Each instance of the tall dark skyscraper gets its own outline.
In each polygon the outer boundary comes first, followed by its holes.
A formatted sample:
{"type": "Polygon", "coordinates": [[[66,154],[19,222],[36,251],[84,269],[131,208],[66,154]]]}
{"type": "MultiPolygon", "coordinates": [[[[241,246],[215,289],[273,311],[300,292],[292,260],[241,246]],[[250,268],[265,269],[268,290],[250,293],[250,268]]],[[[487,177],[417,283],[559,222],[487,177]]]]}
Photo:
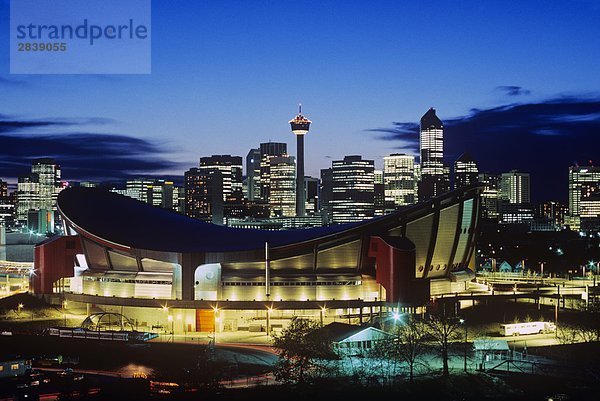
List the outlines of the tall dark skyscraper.
{"type": "Polygon", "coordinates": [[[329,224],[332,220],[332,216],[331,201],[333,198],[333,171],[331,167],[326,169],[321,169],[320,174],[319,206],[318,207],[323,217],[324,224],[329,224]]]}
{"type": "Polygon", "coordinates": [[[293,119],[289,121],[292,132],[296,135],[297,141],[297,156],[296,179],[296,216],[305,216],[305,198],[306,200],[304,185],[304,135],[309,132],[311,121],[306,118],[302,115],[302,109],[300,104],[299,109],[299,114],[293,119]]]}
{"type": "Polygon", "coordinates": [[[250,149],[246,157],[246,175],[247,189],[246,198],[250,201],[252,201],[260,199],[260,160],[261,158],[260,149],[250,149]]]}
{"type": "Polygon", "coordinates": [[[185,214],[189,217],[216,224],[223,225],[223,184],[222,173],[218,170],[209,171],[196,168],[192,168],[184,173],[185,203],[185,214]]]}
{"type": "Polygon", "coordinates": [[[444,166],[443,155],[444,151],[443,140],[443,123],[437,116],[434,108],[430,108],[422,117],[420,123],[420,151],[421,181],[419,185],[419,201],[425,201],[449,190],[448,173],[444,166]]]}

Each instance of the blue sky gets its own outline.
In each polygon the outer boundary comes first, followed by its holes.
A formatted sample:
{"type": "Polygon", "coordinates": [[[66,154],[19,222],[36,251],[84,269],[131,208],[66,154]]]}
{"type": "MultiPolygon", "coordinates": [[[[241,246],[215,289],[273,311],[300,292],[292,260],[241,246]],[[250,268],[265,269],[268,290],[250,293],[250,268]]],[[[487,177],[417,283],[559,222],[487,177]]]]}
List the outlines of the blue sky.
{"type": "MultiPolygon", "coordinates": [[[[398,137],[384,138],[370,130],[393,128],[395,124],[415,122],[432,105],[443,120],[456,121],[472,115],[473,109],[484,110],[513,104],[544,104],[562,97],[595,99],[600,91],[600,42],[600,2],[579,0],[549,1],[322,1],[152,1],[152,75],[10,75],[8,53],[9,1],[0,0],[0,132],[10,136],[80,133],[120,135],[137,138],[152,146],[152,153],[142,146],[144,153],[158,161],[155,165],[145,165],[133,173],[180,173],[196,164],[200,156],[223,153],[243,155],[263,141],[287,141],[292,152],[296,151],[288,123],[300,101],[313,126],[306,140],[307,174],[318,175],[318,170],[330,166],[331,159],[354,153],[378,160],[408,143],[398,137]],[[14,124],[1,125],[2,121],[59,121],[63,124],[14,129],[14,124]],[[501,87],[521,87],[515,91],[501,87]]],[[[482,136],[476,155],[485,169],[506,168],[486,160],[494,151],[493,142],[482,136]]],[[[11,178],[17,159],[9,165],[0,163],[0,177],[11,178]]],[[[136,141],[123,143],[124,155],[135,154],[136,141]]],[[[504,156],[517,168],[527,167],[521,157],[504,156]]],[[[593,159],[594,154],[577,154],[567,160],[593,159]]],[[[65,162],[65,175],[80,178],[65,162]]],[[[581,145],[587,153],[591,146],[581,145]]]]}

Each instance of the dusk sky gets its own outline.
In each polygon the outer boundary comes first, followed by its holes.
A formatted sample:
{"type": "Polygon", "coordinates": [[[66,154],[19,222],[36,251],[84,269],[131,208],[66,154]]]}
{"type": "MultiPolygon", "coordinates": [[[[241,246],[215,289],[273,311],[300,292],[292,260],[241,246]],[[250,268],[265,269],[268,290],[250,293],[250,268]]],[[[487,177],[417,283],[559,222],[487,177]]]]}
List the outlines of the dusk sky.
{"type": "Polygon", "coordinates": [[[313,124],[306,140],[306,174],[316,176],[335,159],[354,153],[374,160],[381,167],[383,156],[395,152],[415,152],[415,124],[427,109],[433,105],[446,125],[447,163],[451,163],[464,151],[470,151],[483,171],[502,172],[513,168],[531,172],[533,200],[566,199],[568,165],[598,159],[600,139],[600,0],[534,1],[298,1],[153,1],[152,6],[152,73],[148,75],[9,75],[9,1],[0,0],[0,176],[14,183],[16,175],[26,173],[32,156],[54,156],[62,165],[66,179],[112,179],[142,175],[181,174],[198,163],[198,157],[214,154],[246,155],[249,149],[269,140],[287,142],[293,155],[296,147],[287,121],[295,115],[299,101],[313,124]]]}

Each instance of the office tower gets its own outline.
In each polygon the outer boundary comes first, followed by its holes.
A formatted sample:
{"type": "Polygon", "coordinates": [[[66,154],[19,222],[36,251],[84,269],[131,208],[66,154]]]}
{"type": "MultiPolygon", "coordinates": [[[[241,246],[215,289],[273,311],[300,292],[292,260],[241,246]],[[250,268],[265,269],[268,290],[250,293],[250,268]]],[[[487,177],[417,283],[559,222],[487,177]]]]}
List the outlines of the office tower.
{"type": "Polygon", "coordinates": [[[502,173],[500,181],[500,191],[499,195],[500,201],[500,223],[521,223],[534,219],[534,210],[530,203],[530,177],[529,173],[522,173],[514,170],[508,173],[502,173]]]}
{"type": "Polygon", "coordinates": [[[540,204],[538,213],[541,218],[547,219],[553,222],[556,227],[563,227],[565,223],[565,218],[568,214],[568,208],[563,204],[559,202],[555,201],[547,201],[540,204]]]}
{"type": "Polygon", "coordinates": [[[317,215],[319,210],[319,195],[320,181],[318,178],[307,176],[305,176],[304,181],[304,188],[306,200],[305,204],[306,204],[305,210],[307,215],[317,215]]]}
{"type": "Polygon", "coordinates": [[[223,211],[224,207],[223,202],[223,183],[221,171],[217,169],[213,170],[202,170],[198,168],[192,168],[184,173],[185,205],[185,214],[189,217],[207,222],[223,225],[223,211]]]}
{"type": "Polygon", "coordinates": [[[4,199],[8,198],[8,184],[7,182],[0,179],[0,199],[4,199]]]}
{"type": "Polygon", "coordinates": [[[579,202],[579,221],[580,225],[579,229],[583,231],[593,231],[597,232],[600,228],[600,189],[590,191],[586,194],[582,196],[579,202]]]}
{"type": "Polygon", "coordinates": [[[305,215],[305,202],[304,177],[304,136],[309,132],[311,121],[306,118],[302,115],[302,107],[300,104],[298,114],[296,117],[289,121],[291,128],[297,139],[297,153],[296,182],[296,215],[301,217],[305,215]]]}
{"type": "Polygon", "coordinates": [[[178,206],[178,192],[177,188],[172,181],[167,181],[160,179],[154,181],[149,185],[147,187],[147,198],[146,202],[152,205],[172,210],[177,210],[178,206]]]}
{"type": "Polygon", "coordinates": [[[486,173],[479,173],[478,180],[484,186],[481,195],[481,199],[482,217],[488,219],[498,219],[499,215],[499,204],[500,182],[500,178],[498,175],[486,173]]]}
{"type": "Polygon", "coordinates": [[[474,160],[469,154],[465,152],[455,161],[454,168],[454,189],[475,184],[478,180],[478,169],[477,164],[474,160]]]}
{"type": "Polygon", "coordinates": [[[125,196],[135,199],[141,202],[152,203],[148,201],[149,197],[148,194],[149,188],[152,184],[153,180],[146,178],[134,178],[136,179],[127,180],[126,185],[125,196]]]}
{"type": "Polygon", "coordinates": [[[47,158],[33,159],[31,170],[32,174],[37,174],[39,186],[39,209],[44,209],[49,211],[56,210],[56,201],[58,194],[62,188],[61,183],[61,168],[53,159],[47,158]]]}
{"type": "Polygon", "coordinates": [[[272,157],[287,156],[287,143],[269,142],[260,144],[260,199],[264,202],[269,203],[270,179],[270,160],[272,157]]]}
{"type": "Polygon", "coordinates": [[[385,192],[385,198],[393,201],[396,206],[410,205],[416,203],[415,188],[415,160],[414,156],[402,154],[394,154],[384,157],[383,181],[385,192]]]}
{"type": "Polygon", "coordinates": [[[269,204],[272,217],[289,216],[296,216],[296,203],[295,158],[292,156],[277,156],[270,158],[270,181],[269,204]]]}
{"type": "Polygon", "coordinates": [[[250,149],[246,157],[246,180],[247,184],[246,197],[249,201],[254,201],[260,199],[260,164],[261,156],[260,149],[250,149]]]}
{"type": "Polygon", "coordinates": [[[519,204],[526,203],[530,203],[530,177],[529,173],[524,173],[513,170],[507,173],[502,173],[500,185],[500,200],[505,203],[519,204]]]}
{"type": "MultiPolygon", "coordinates": [[[[4,227],[10,226],[14,225],[15,213],[15,205],[12,199],[14,197],[10,197],[8,191],[8,183],[0,179],[0,230],[4,227]]],[[[0,260],[4,260],[1,257],[0,260]]],[[[0,242],[0,246],[2,245],[0,242]]]]}
{"type": "Polygon", "coordinates": [[[220,155],[211,155],[213,156],[200,158],[200,170],[205,171],[220,171],[223,182],[223,201],[226,201],[228,197],[233,196],[238,199],[242,194],[242,156],[220,155]]]}
{"type": "Polygon", "coordinates": [[[21,223],[27,223],[28,213],[31,210],[40,210],[40,187],[38,174],[32,174],[34,173],[18,177],[17,190],[17,220],[21,223]]]}
{"type": "Polygon", "coordinates": [[[568,189],[569,205],[568,203],[569,213],[568,223],[571,229],[578,230],[580,227],[581,207],[580,205],[581,199],[587,195],[591,195],[595,188],[600,188],[600,167],[596,166],[580,166],[577,165],[569,167],[568,189]]]}
{"type": "Polygon", "coordinates": [[[361,156],[346,156],[343,160],[333,161],[332,166],[333,194],[330,202],[332,209],[332,219],[335,224],[339,223],[354,222],[374,217],[374,160],[363,160],[361,156]]]}
{"type": "Polygon", "coordinates": [[[419,201],[426,201],[449,190],[448,170],[444,167],[443,156],[444,149],[443,142],[443,123],[437,116],[434,108],[430,108],[422,117],[420,123],[420,152],[421,180],[419,186],[419,201]]]}
{"type": "Polygon", "coordinates": [[[333,171],[331,167],[326,169],[320,169],[320,176],[319,205],[318,209],[320,210],[324,225],[329,225],[332,221],[332,216],[331,201],[333,198],[333,171]]]}

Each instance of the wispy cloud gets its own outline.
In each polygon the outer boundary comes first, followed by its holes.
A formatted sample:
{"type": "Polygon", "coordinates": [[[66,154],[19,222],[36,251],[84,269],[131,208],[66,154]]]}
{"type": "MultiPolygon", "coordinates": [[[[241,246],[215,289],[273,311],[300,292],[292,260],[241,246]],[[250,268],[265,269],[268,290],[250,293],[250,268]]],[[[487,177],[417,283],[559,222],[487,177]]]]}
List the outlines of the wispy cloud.
{"type": "Polygon", "coordinates": [[[120,180],[137,175],[149,175],[162,174],[166,171],[182,167],[180,163],[166,159],[165,153],[169,150],[162,144],[129,135],[87,131],[90,125],[105,125],[114,123],[113,120],[102,118],[58,119],[39,119],[13,118],[0,114],[0,175],[9,178],[28,173],[32,157],[54,157],[63,168],[64,176],[72,180],[120,180]]]}
{"type": "Polygon", "coordinates": [[[506,95],[513,97],[520,96],[526,96],[531,94],[531,91],[520,86],[515,86],[509,85],[507,86],[499,86],[495,88],[498,91],[502,92],[506,95]]]}
{"type": "MultiPolygon", "coordinates": [[[[474,157],[483,171],[500,172],[518,169],[532,173],[532,197],[540,200],[553,198],[566,199],[568,167],[576,160],[586,162],[596,156],[600,147],[600,96],[558,97],[535,103],[515,103],[487,109],[473,109],[466,115],[445,120],[445,148],[446,162],[451,165],[457,157],[465,151],[469,151],[474,157]]],[[[397,147],[419,149],[418,123],[413,122],[392,123],[391,128],[379,128],[367,130],[377,138],[398,143],[397,147]]]]}

